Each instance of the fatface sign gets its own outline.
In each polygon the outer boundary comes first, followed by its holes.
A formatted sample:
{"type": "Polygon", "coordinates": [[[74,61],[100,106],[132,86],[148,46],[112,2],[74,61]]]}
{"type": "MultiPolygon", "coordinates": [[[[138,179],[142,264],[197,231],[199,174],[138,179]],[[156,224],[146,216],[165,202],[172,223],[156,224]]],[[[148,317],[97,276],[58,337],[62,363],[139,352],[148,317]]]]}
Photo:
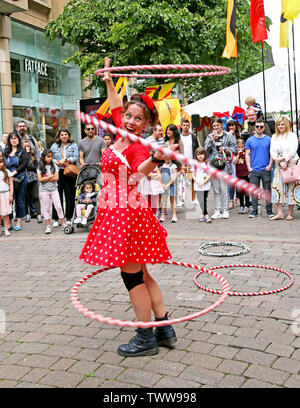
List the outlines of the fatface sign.
{"type": "Polygon", "coordinates": [[[42,76],[48,77],[47,64],[48,63],[41,62],[43,61],[34,60],[27,58],[25,58],[24,61],[24,68],[25,72],[34,73],[36,73],[42,76]]]}

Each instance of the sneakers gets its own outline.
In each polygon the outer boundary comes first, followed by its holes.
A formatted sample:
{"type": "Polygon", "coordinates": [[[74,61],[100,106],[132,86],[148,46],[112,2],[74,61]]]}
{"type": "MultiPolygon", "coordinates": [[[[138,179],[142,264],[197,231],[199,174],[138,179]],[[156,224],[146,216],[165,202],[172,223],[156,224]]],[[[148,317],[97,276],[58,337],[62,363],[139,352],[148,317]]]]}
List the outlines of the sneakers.
{"type": "Polygon", "coordinates": [[[56,228],[59,226],[59,222],[58,221],[54,221],[52,225],[55,229],[56,228]]]}
{"type": "Polygon", "coordinates": [[[85,216],[82,220],[82,225],[87,225],[87,219],[85,216]]]}
{"type": "Polygon", "coordinates": [[[267,216],[270,218],[274,217],[274,213],[273,215],[272,210],[267,210],[267,216]]]}
{"type": "Polygon", "coordinates": [[[64,230],[67,225],[66,223],[61,225],[61,230],[64,231],[64,230]]]}
{"type": "Polygon", "coordinates": [[[82,218],[81,217],[78,217],[74,220],[74,224],[81,224],[82,222],[82,218]]]}
{"type": "Polygon", "coordinates": [[[42,217],[41,215],[37,215],[37,223],[42,223],[43,222],[42,217]]]}
{"type": "Polygon", "coordinates": [[[222,218],[225,219],[229,219],[229,213],[226,209],[226,211],[223,211],[223,213],[222,218]]]}
{"type": "Polygon", "coordinates": [[[253,211],[249,214],[249,218],[255,218],[257,215],[257,211],[255,210],[251,210],[253,211]]]}
{"type": "Polygon", "coordinates": [[[222,218],[222,215],[220,211],[219,210],[215,210],[214,214],[210,217],[213,219],[218,219],[222,218]]]}
{"type": "Polygon", "coordinates": [[[47,225],[45,230],[45,234],[51,234],[52,230],[50,225],[47,225]]]}
{"type": "Polygon", "coordinates": [[[249,213],[249,209],[246,205],[244,208],[244,213],[247,214],[249,213]]]}
{"type": "Polygon", "coordinates": [[[240,207],[238,213],[239,214],[245,214],[245,210],[244,207],[240,207]]]}
{"type": "Polygon", "coordinates": [[[25,217],[25,223],[26,223],[30,222],[31,218],[31,217],[28,213],[25,217]]]}

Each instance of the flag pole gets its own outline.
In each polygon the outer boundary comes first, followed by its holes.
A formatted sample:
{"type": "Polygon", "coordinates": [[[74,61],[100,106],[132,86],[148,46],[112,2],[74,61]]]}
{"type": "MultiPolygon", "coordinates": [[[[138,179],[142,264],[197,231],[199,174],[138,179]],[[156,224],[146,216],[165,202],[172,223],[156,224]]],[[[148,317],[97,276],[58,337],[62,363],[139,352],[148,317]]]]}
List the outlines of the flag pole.
{"type": "Polygon", "coordinates": [[[261,41],[262,57],[263,76],[263,83],[264,99],[264,106],[265,120],[267,119],[266,110],[266,97],[265,80],[265,74],[264,57],[264,48],[263,41],[261,41]]]}
{"type": "Polygon", "coordinates": [[[288,64],[289,82],[290,99],[291,117],[291,121],[293,125],[293,109],[292,92],[291,75],[290,58],[290,51],[288,46],[287,50],[288,56],[288,64]]]}
{"type": "Polygon", "coordinates": [[[296,133],[298,136],[298,112],[297,93],[297,78],[296,71],[295,52],[295,46],[294,25],[294,21],[292,21],[292,28],[293,46],[293,55],[294,73],[294,77],[295,95],[295,100],[296,118],[296,133]]]}
{"type": "Polygon", "coordinates": [[[238,57],[236,57],[236,63],[237,71],[237,75],[238,91],[239,107],[241,107],[241,100],[240,87],[240,83],[239,68],[238,57]]]}

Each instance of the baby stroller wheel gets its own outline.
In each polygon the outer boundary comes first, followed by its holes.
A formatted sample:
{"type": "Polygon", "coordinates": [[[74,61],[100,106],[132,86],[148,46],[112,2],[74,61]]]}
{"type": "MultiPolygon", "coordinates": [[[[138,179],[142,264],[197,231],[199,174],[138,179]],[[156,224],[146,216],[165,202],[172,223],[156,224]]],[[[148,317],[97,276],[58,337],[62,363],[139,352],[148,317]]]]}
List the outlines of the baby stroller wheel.
{"type": "Polygon", "coordinates": [[[66,234],[70,234],[74,232],[74,228],[69,225],[67,225],[64,229],[64,233],[66,234]]]}

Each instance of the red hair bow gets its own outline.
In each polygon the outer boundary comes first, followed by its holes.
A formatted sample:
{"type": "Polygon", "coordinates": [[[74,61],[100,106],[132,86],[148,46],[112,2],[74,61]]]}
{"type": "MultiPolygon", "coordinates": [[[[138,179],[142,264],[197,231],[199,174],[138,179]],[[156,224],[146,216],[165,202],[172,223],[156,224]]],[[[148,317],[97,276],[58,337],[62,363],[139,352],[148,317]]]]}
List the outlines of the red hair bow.
{"type": "Polygon", "coordinates": [[[147,95],[146,94],[142,94],[141,97],[143,101],[151,111],[152,109],[153,111],[154,105],[152,98],[151,98],[147,95]]]}

